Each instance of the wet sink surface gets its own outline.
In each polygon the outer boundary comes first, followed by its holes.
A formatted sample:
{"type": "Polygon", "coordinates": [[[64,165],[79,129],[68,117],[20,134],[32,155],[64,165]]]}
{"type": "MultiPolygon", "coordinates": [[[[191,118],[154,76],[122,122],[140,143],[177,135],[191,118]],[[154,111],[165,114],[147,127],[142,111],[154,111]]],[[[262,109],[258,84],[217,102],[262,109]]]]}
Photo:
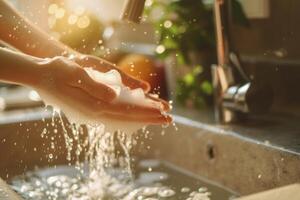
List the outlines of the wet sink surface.
{"type": "Polygon", "coordinates": [[[112,170],[108,172],[112,177],[117,178],[108,183],[108,178],[104,176],[103,180],[99,180],[86,192],[87,180],[85,174],[81,174],[72,166],[59,166],[55,168],[48,168],[37,170],[34,172],[28,173],[24,176],[17,176],[10,181],[13,188],[25,199],[54,199],[59,200],[68,199],[67,194],[81,199],[100,199],[94,196],[90,198],[90,194],[93,193],[96,184],[99,188],[97,190],[100,195],[99,190],[105,191],[105,198],[102,197],[101,199],[113,200],[127,200],[131,199],[146,200],[164,199],[173,200],[183,200],[187,199],[194,200],[227,200],[235,195],[233,192],[216,184],[205,180],[176,167],[169,163],[157,160],[143,160],[138,162],[134,168],[133,181],[128,178],[126,171],[118,169],[112,170]],[[101,185],[104,181],[106,186],[101,185]]]}
{"type": "MultiPolygon", "coordinates": [[[[168,169],[168,173],[172,174],[173,165],[166,164],[171,163],[189,172],[192,176],[181,176],[176,167],[175,172],[176,176],[170,176],[170,182],[164,183],[170,186],[179,188],[188,184],[192,190],[197,189],[203,185],[209,188],[213,198],[219,192],[214,192],[198,178],[190,178],[196,175],[226,186],[241,195],[245,195],[293,183],[300,181],[300,173],[298,169],[300,164],[300,154],[292,149],[283,149],[273,144],[274,140],[269,139],[265,133],[259,130],[247,129],[250,136],[261,135],[259,140],[240,133],[236,127],[232,126],[228,127],[220,126],[204,120],[198,115],[193,116],[191,111],[188,117],[174,115],[177,128],[171,127],[163,129],[157,126],[148,126],[149,133],[147,139],[143,133],[137,134],[140,138],[130,154],[135,157],[141,159],[153,158],[164,161],[168,169]],[[265,140],[270,141],[265,144],[265,140]],[[191,187],[195,184],[195,188],[191,187]]],[[[66,150],[61,125],[58,124],[56,132],[51,129],[51,112],[47,112],[43,109],[18,112],[12,112],[4,118],[0,118],[0,152],[7,152],[0,154],[0,177],[7,180],[19,174],[32,170],[37,166],[41,168],[55,165],[59,166],[66,164],[66,150]],[[48,138],[41,138],[44,127],[48,127],[48,138]],[[53,150],[50,144],[53,135],[55,146],[53,150]],[[55,155],[49,163],[49,154],[55,155]]],[[[268,135],[283,141],[276,132],[268,135]]],[[[55,123],[60,123],[56,118],[55,123]]],[[[164,169],[158,168],[159,172],[164,169]]],[[[297,143],[299,139],[292,142],[297,143]]],[[[157,172],[157,168],[152,170],[157,172]]]]}

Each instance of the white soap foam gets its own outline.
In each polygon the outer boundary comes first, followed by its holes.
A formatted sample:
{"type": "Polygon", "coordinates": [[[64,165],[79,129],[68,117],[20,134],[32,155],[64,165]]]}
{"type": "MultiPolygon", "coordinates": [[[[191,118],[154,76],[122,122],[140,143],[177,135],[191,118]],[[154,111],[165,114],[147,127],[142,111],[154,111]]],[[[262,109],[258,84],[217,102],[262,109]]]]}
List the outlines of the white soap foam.
{"type": "Polygon", "coordinates": [[[162,104],[158,102],[152,100],[146,97],[144,92],[143,89],[139,88],[131,90],[131,89],[123,84],[122,81],[120,73],[116,70],[111,70],[105,73],[100,72],[92,69],[93,68],[85,68],[85,70],[92,79],[98,82],[106,85],[113,89],[116,93],[118,97],[114,100],[117,104],[119,102],[148,107],[152,107],[160,109],[162,109],[162,104]]]}
{"type": "MultiPolygon", "coordinates": [[[[84,112],[79,109],[74,107],[68,103],[64,101],[64,99],[51,94],[51,93],[40,90],[38,92],[44,101],[46,105],[50,105],[57,109],[62,110],[68,119],[71,123],[80,124],[86,124],[91,126],[95,126],[104,125],[106,132],[111,132],[120,131],[128,133],[133,133],[140,129],[148,124],[143,123],[121,120],[112,119],[105,117],[100,117],[94,118],[88,113],[84,112]]],[[[132,90],[126,86],[122,83],[121,76],[118,71],[114,70],[109,71],[105,73],[100,72],[92,69],[93,68],[85,68],[86,71],[91,78],[96,81],[106,85],[113,89],[117,95],[116,99],[114,99],[112,103],[125,103],[133,105],[137,105],[141,106],[157,108],[162,110],[163,105],[146,97],[144,91],[140,88],[132,90]]]]}

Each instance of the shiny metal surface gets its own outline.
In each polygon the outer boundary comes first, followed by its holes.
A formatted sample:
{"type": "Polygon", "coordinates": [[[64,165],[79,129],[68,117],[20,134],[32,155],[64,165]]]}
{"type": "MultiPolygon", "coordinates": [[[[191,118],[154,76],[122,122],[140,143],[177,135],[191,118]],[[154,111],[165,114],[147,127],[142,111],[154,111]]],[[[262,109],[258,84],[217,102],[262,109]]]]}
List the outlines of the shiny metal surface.
{"type": "Polygon", "coordinates": [[[145,0],[127,0],[124,7],[122,14],[122,16],[121,16],[123,20],[131,22],[138,23],[141,21],[142,15],[144,8],[145,0]]]}

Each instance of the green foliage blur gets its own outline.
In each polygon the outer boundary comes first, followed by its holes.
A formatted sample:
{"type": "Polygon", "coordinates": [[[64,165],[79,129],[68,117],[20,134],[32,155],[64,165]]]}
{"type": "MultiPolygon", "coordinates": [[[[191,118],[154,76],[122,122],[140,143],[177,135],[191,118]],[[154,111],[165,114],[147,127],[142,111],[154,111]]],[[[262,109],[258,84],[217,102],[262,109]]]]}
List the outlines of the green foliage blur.
{"type": "Polygon", "coordinates": [[[157,54],[158,58],[165,59],[170,56],[175,56],[178,68],[183,67],[187,67],[189,68],[186,73],[177,78],[176,98],[178,103],[191,107],[202,108],[210,104],[212,99],[212,90],[210,66],[214,61],[216,64],[215,45],[215,39],[213,15],[213,2],[206,0],[173,0],[169,1],[163,0],[153,0],[152,4],[147,10],[147,14],[151,21],[153,21],[160,36],[160,45],[164,45],[165,49],[162,53],[157,54]],[[163,14],[153,20],[151,16],[158,12],[158,11],[163,14]],[[200,59],[194,57],[190,55],[193,54],[200,59]]]}
{"type": "MultiPolygon", "coordinates": [[[[216,56],[216,49],[213,8],[214,0],[150,0],[151,4],[145,12],[150,21],[154,22],[157,31],[160,36],[160,45],[164,46],[164,51],[160,51],[157,55],[162,60],[174,55],[176,59],[176,64],[178,68],[182,68],[189,67],[187,71],[177,78],[176,98],[179,103],[191,107],[202,108],[208,105],[212,104],[212,99],[213,89],[211,81],[211,64],[217,63],[216,56]]],[[[251,27],[239,0],[231,0],[229,5],[231,5],[231,15],[234,23],[240,26],[247,27],[251,27]]]]}

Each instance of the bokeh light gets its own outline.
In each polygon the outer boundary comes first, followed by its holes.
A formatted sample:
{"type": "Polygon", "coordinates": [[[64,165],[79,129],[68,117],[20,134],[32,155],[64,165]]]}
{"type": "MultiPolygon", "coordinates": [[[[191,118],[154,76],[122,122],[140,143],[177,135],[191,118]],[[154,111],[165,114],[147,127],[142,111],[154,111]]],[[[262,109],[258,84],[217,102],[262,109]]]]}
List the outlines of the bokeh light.
{"type": "Polygon", "coordinates": [[[79,17],[77,22],[77,26],[82,29],[87,28],[90,24],[90,18],[87,16],[81,16],[83,17],[79,17]]]}
{"type": "Polygon", "coordinates": [[[158,54],[162,54],[165,50],[165,46],[161,45],[158,45],[156,49],[156,51],[158,54]]]}
{"type": "Polygon", "coordinates": [[[78,20],[78,16],[73,14],[71,14],[68,18],[68,24],[72,25],[76,24],[78,20]]]}

